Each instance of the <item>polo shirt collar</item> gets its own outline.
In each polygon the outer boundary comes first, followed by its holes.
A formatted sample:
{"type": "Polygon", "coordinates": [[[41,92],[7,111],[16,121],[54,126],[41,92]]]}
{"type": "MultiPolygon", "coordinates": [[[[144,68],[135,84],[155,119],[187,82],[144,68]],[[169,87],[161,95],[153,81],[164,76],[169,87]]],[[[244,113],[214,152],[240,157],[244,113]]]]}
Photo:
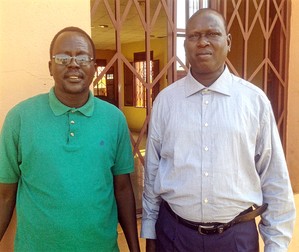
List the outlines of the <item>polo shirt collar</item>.
{"type": "Polygon", "coordinates": [[[50,89],[49,96],[49,103],[52,110],[55,115],[58,116],[66,113],[70,111],[78,111],[84,115],[88,117],[92,116],[94,109],[94,100],[91,91],[89,93],[89,98],[87,102],[81,107],[79,108],[75,108],[69,107],[60,102],[57,98],[54,91],[54,87],[50,89]]]}
{"type": "Polygon", "coordinates": [[[198,82],[192,75],[190,69],[188,72],[187,77],[186,75],[187,81],[187,85],[185,85],[185,91],[186,97],[187,97],[203,90],[208,90],[224,94],[229,96],[231,95],[232,81],[232,77],[226,65],[225,68],[223,72],[219,77],[211,86],[207,87],[198,82]]]}

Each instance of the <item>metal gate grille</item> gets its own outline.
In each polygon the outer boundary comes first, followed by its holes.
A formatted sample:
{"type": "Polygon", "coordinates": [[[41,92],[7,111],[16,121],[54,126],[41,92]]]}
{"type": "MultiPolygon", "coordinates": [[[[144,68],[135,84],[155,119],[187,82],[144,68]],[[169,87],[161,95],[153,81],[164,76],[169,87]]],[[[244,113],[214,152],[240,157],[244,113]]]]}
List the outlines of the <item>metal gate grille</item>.
{"type": "Polygon", "coordinates": [[[122,110],[124,106],[124,99],[120,92],[124,87],[124,74],[123,70],[124,66],[129,70],[131,75],[135,76],[146,89],[146,116],[140,131],[136,134],[131,133],[131,138],[137,175],[135,183],[139,186],[135,192],[137,200],[137,208],[141,208],[141,200],[143,177],[145,142],[147,135],[147,130],[152,104],[152,95],[157,84],[163,77],[167,76],[167,86],[188,71],[188,66],[184,65],[185,59],[177,58],[177,36],[184,36],[185,30],[177,27],[177,10],[177,3],[185,4],[186,18],[188,17],[191,5],[201,7],[208,5],[212,8],[217,9],[225,16],[228,24],[228,29],[232,36],[232,50],[228,57],[227,64],[233,73],[252,82],[264,90],[271,101],[284,147],[286,139],[286,120],[288,72],[289,32],[290,6],[290,0],[188,0],[184,1],[176,0],[91,0],[91,21],[95,20],[108,19],[114,32],[109,34],[99,34],[110,39],[112,35],[114,51],[105,68],[100,74],[95,81],[99,80],[113,67],[116,72],[117,80],[115,87],[118,107],[122,110]],[[122,40],[128,26],[134,25],[138,22],[144,47],[146,64],[150,65],[152,45],[151,39],[158,28],[163,28],[162,35],[167,38],[167,45],[165,49],[167,53],[167,62],[161,66],[154,79],[150,79],[149,68],[146,68],[146,79],[141,76],[126,57],[122,49],[122,40]],[[177,72],[176,66],[178,62],[182,67],[184,72],[177,72]],[[132,12],[135,17],[132,21],[132,12]]]}
{"type": "MultiPolygon", "coordinates": [[[[176,60],[175,50],[176,26],[175,21],[176,5],[176,1],[170,0],[103,0],[91,0],[91,21],[97,19],[106,21],[109,16],[109,24],[114,30],[114,54],[108,62],[105,68],[96,79],[95,82],[100,81],[103,77],[112,66],[117,70],[117,90],[121,90],[125,87],[121,80],[124,80],[124,67],[144,85],[146,92],[146,116],[141,129],[137,135],[131,132],[131,140],[133,148],[133,153],[135,157],[135,176],[132,181],[139,187],[135,191],[135,196],[137,200],[137,209],[141,209],[141,197],[143,181],[144,153],[144,145],[147,135],[148,124],[152,106],[152,95],[157,84],[161,78],[169,74],[169,78],[173,76],[176,60]],[[137,22],[144,35],[142,39],[144,45],[144,49],[146,57],[146,65],[149,66],[151,58],[150,52],[152,51],[151,40],[156,30],[163,33],[161,37],[167,38],[169,45],[165,50],[168,54],[167,64],[163,65],[153,79],[150,78],[150,68],[146,66],[146,78],[140,75],[131,63],[125,56],[122,50],[122,36],[125,32],[126,25],[136,25],[137,22]],[[164,31],[161,31],[161,26],[164,27],[164,31]],[[160,20],[164,20],[163,24],[160,20]],[[134,20],[131,19],[134,15],[134,20]]],[[[124,104],[123,96],[119,94],[117,105],[122,111],[124,104]]]]}
{"type": "Polygon", "coordinates": [[[224,1],[220,0],[210,0],[211,7],[217,9],[224,14],[228,24],[228,28],[233,38],[232,51],[239,56],[235,57],[228,57],[227,63],[229,67],[235,74],[244,78],[254,83],[262,88],[268,96],[272,104],[280,134],[284,147],[286,143],[287,90],[288,82],[288,62],[289,44],[290,0],[228,0],[224,1]]]}

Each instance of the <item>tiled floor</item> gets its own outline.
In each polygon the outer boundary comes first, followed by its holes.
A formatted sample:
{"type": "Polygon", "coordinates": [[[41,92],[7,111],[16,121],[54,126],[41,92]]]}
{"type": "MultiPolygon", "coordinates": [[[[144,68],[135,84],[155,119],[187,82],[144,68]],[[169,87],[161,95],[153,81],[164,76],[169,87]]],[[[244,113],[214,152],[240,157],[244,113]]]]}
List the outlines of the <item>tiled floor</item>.
{"type": "MultiPolygon", "coordinates": [[[[288,252],[298,252],[299,250],[299,218],[296,219],[295,229],[292,241],[291,241],[288,252]]],[[[129,251],[127,247],[123,232],[122,231],[120,227],[119,230],[119,241],[118,239],[120,250],[122,252],[127,252],[129,251]]],[[[296,194],[295,197],[297,213],[297,216],[299,216],[299,194],[296,194]]],[[[144,252],[145,250],[145,240],[140,238],[141,251],[144,252]]],[[[263,245],[262,241],[260,241],[261,247],[261,252],[263,252],[263,245]]],[[[138,228],[140,231],[140,219],[138,219],[138,228]]]]}

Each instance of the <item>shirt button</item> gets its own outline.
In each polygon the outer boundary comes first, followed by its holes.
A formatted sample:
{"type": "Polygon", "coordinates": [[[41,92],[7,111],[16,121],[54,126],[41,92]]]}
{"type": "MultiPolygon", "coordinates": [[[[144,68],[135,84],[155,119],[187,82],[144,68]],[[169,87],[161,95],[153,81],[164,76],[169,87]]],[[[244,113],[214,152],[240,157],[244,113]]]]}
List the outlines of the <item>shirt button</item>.
{"type": "Polygon", "coordinates": [[[205,123],[204,126],[207,127],[208,127],[208,123],[205,123]]]}
{"type": "Polygon", "coordinates": [[[71,124],[75,124],[75,121],[73,120],[70,121],[71,124]]]}
{"type": "Polygon", "coordinates": [[[209,149],[207,146],[203,149],[206,151],[210,150],[209,149]]]}
{"type": "Polygon", "coordinates": [[[204,200],[204,203],[208,203],[208,199],[206,197],[204,200]]]}
{"type": "Polygon", "coordinates": [[[206,100],[204,103],[207,105],[209,104],[209,101],[206,100]]]}
{"type": "Polygon", "coordinates": [[[71,137],[74,137],[75,134],[72,132],[70,134],[71,137]]]}
{"type": "Polygon", "coordinates": [[[207,178],[209,174],[208,173],[208,172],[205,172],[204,174],[207,178]]]}

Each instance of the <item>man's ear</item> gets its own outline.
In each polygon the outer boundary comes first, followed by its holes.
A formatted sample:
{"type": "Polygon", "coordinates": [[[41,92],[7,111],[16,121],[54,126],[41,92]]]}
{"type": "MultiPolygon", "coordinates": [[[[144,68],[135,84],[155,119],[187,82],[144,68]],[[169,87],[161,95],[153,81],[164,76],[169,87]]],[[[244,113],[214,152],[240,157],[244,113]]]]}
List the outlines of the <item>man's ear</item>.
{"type": "Polygon", "coordinates": [[[232,37],[231,34],[228,34],[227,36],[227,40],[228,52],[231,50],[232,41],[232,37]]]}
{"type": "Polygon", "coordinates": [[[54,76],[52,74],[52,61],[49,61],[48,64],[50,75],[50,76],[54,76]]]}

